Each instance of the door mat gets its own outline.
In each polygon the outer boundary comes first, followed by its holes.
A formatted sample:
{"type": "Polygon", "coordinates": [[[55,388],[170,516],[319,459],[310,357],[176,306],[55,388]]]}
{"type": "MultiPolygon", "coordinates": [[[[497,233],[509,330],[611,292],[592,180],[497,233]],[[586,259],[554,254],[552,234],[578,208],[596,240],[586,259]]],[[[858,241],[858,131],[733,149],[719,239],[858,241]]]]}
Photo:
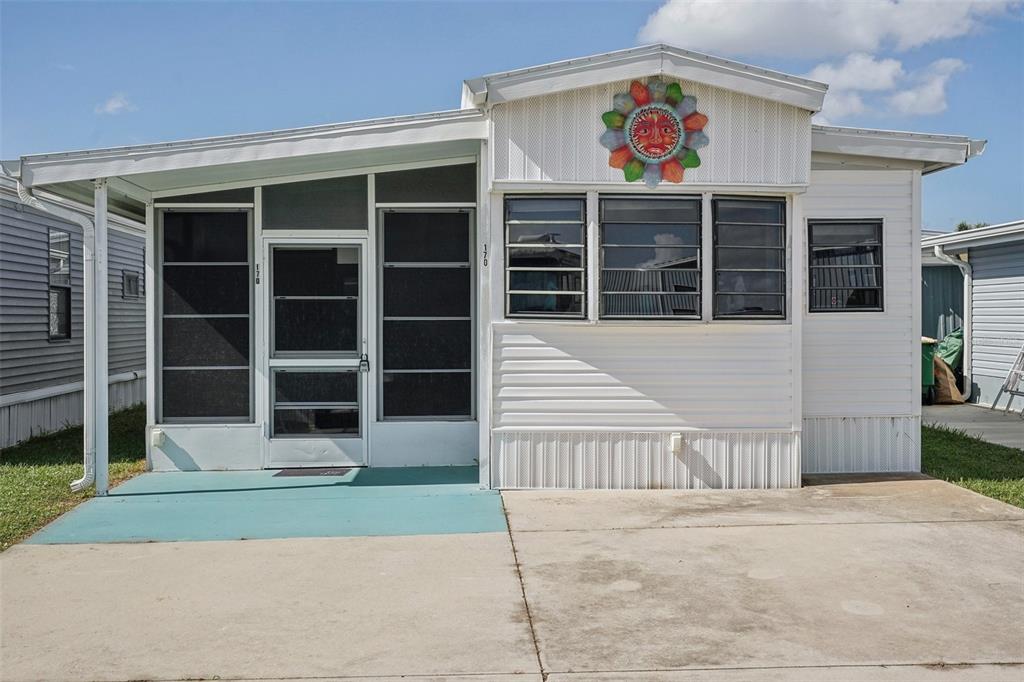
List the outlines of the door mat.
{"type": "Polygon", "coordinates": [[[353,469],[349,468],[327,467],[329,468],[292,468],[279,470],[273,477],[296,477],[319,476],[343,476],[349,473],[353,469]]]}

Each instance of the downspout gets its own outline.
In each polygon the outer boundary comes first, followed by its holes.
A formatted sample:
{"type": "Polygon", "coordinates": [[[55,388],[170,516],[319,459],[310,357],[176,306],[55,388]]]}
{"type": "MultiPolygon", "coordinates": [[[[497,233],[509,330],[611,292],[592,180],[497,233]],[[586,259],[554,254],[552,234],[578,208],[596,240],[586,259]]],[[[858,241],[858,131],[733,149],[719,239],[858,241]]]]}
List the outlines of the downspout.
{"type": "Polygon", "coordinates": [[[972,282],[972,266],[967,262],[946,253],[941,245],[933,245],[934,256],[941,261],[957,267],[963,275],[963,365],[964,387],[963,396],[965,400],[969,399],[972,392],[973,381],[972,376],[972,282]]]}
{"type": "MultiPolygon", "coordinates": [[[[95,255],[90,245],[94,243],[95,235],[95,226],[92,220],[82,214],[57,206],[47,204],[41,201],[18,179],[17,188],[19,199],[25,205],[81,226],[83,231],[83,274],[88,281],[95,277],[94,263],[95,255]]],[[[95,397],[87,391],[83,391],[84,415],[84,438],[83,475],[70,484],[72,492],[79,492],[90,487],[95,482],[95,430],[92,426],[95,409],[95,397]]],[[[89,347],[84,350],[84,365],[93,363],[89,347]]],[[[89,368],[85,367],[85,373],[89,375],[89,368]]],[[[86,334],[86,343],[90,335],[86,334]]],[[[85,305],[91,305],[86,300],[85,305]]]]}

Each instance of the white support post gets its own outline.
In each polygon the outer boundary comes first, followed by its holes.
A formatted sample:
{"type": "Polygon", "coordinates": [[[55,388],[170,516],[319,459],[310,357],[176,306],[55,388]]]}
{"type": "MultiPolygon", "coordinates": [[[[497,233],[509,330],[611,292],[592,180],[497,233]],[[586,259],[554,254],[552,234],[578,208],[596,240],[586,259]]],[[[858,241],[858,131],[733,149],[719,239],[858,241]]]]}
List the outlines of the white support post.
{"type": "MultiPolygon", "coordinates": [[[[85,393],[92,396],[94,405],[92,426],[95,446],[95,487],[97,496],[106,496],[109,484],[108,469],[108,314],[108,264],[107,245],[108,223],[108,187],[105,179],[95,180],[94,206],[93,263],[91,309],[86,311],[86,363],[89,357],[89,339],[92,338],[92,373],[87,372],[85,378],[85,393]]],[[[90,293],[87,287],[86,298],[88,303],[90,293]]]]}
{"type": "Polygon", "coordinates": [[[156,389],[158,380],[157,375],[157,314],[156,309],[157,295],[157,264],[155,210],[152,200],[146,203],[145,274],[144,296],[146,313],[146,403],[147,425],[146,438],[147,470],[152,470],[152,447],[148,431],[156,425],[157,405],[156,389]]]}

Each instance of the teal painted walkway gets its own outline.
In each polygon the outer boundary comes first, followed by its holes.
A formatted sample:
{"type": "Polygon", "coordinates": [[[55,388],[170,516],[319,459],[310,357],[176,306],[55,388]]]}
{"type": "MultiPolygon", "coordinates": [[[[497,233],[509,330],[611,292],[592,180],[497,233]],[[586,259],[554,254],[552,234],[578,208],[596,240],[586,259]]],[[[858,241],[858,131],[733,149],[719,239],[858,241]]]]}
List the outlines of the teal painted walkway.
{"type": "Polygon", "coordinates": [[[499,493],[479,488],[477,467],[438,467],[434,468],[355,469],[344,475],[276,476],[274,471],[145,473],[117,487],[106,497],[91,499],[39,531],[26,542],[34,544],[183,541],[505,532],[506,524],[499,493]]]}

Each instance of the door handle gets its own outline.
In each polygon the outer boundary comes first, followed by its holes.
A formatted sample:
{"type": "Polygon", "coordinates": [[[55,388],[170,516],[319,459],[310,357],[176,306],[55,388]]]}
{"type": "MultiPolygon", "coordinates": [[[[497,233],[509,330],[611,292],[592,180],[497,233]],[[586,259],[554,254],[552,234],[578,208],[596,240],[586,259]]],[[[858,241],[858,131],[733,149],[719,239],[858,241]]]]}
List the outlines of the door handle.
{"type": "Polygon", "coordinates": [[[359,364],[359,371],[364,373],[369,372],[369,362],[367,354],[363,353],[360,357],[359,364]]]}

